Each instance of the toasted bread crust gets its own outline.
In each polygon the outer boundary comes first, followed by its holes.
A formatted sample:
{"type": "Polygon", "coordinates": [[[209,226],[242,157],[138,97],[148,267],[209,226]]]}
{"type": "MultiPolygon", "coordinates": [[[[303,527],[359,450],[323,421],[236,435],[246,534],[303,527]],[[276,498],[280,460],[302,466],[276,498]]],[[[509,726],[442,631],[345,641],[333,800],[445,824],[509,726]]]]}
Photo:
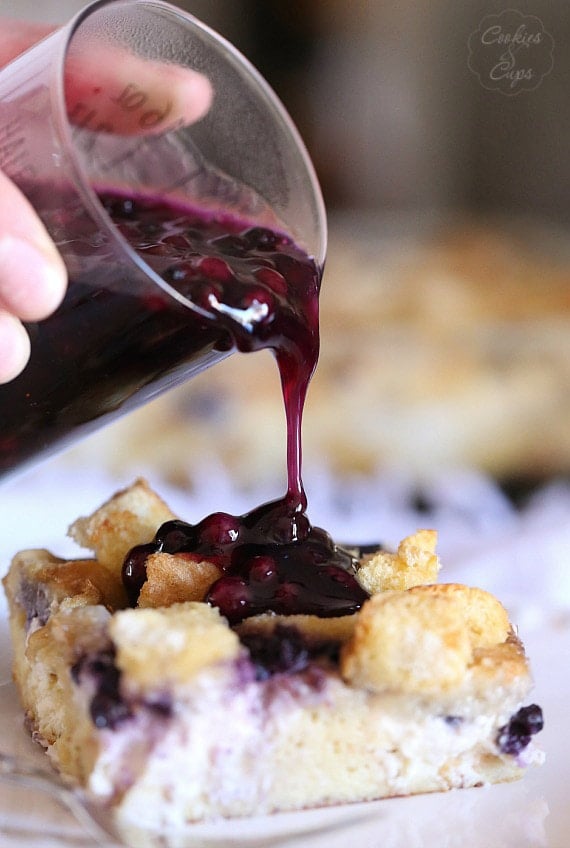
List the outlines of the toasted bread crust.
{"type": "Polygon", "coordinates": [[[443,597],[452,601],[456,610],[456,614],[463,620],[467,628],[472,648],[480,648],[491,647],[505,642],[510,633],[511,627],[507,611],[494,595],[479,588],[466,586],[461,584],[433,584],[413,587],[409,592],[413,595],[420,595],[424,598],[429,596],[434,597],[443,597]]]}
{"type": "Polygon", "coordinates": [[[202,603],[187,602],[173,605],[167,608],[126,610],[116,612],[109,625],[109,633],[117,651],[116,664],[120,670],[128,675],[129,685],[139,690],[151,690],[161,687],[183,687],[191,683],[195,675],[208,668],[237,659],[240,653],[239,639],[216,609],[202,603]]]}
{"type": "Polygon", "coordinates": [[[213,563],[208,561],[197,561],[190,557],[165,553],[155,553],[148,558],[146,564],[147,579],[143,585],[138,600],[138,606],[144,608],[168,607],[173,604],[188,601],[203,601],[211,585],[222,575],[222,571],[213,563]]]}
{"type": "Polygon", "coordinates": [[[431,595],[424,597],[406,591],[377,593],[363,606],[356,623],[353,638],[345,645],[341,658],[341,674],[352,685],[376,691],[402,691],[410,693],[437,693],[458,686],[463,682],[472,655],[469,635],[458,615],[454,603],[445,598],[431,595]]]}
{"type": "Polygon", "coordinates": [[[404,590],[415,586],[435,582],[441,566],[435,551],[437,540],[437,533],[433,530],[419,530],[414,534],[405,538],[400,544],[396,554],[383,551],[364,557],[358,567],[357,577],[361,585],[370,595],[391,590],[404,590]]]}
{"type": "Polygon", "coordinates": [[[176,517],[162,499],[154,493],[144,478],[139,478],[131,485],[113,496],[90,516],[77,519],[69,529],[69,535],[82,547],[92,551],[101,565],[115,575],[119,574],[126,555],[132,547],[151,541],[161,524],[176,517]]]}

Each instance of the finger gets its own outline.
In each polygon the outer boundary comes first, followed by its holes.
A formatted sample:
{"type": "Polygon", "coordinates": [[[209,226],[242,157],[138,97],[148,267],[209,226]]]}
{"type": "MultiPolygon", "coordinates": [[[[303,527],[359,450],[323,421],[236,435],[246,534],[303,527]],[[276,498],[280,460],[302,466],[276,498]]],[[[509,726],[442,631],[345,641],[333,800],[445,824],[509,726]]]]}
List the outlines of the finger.
{"type": "Polygon", "coordinates": [[[0,29],[0,67],[11,61],[27,49],[54,30],[52,26],[44,24],[34,24],[27,22],[2,18],[0,29]]]}
{"type": "Polygon", "coordinates": [[[103,55],[71,55],[66,66],[65,87],[69,118],[72,123],[97,131],[112,132],[123,135],[159,133],[172,126],[193,124],[208,113],[213,99],[213,90],[210,81],[203,74],[188,68],[144,59],[125,50],[107,47],[103,55]]]}
{"type": "Polygon", "coordinates": [[[20,321],[11,314],[0,310],[0,384],[6,383],[15,378],[24,368],[30,356],[30,340],[20,321]]]}
{"type": "Polygon", "coordinates": [[[66,272],[64,263],[31,205],[16,187],[4,174],[0,173],[0,310],[11,313],[22,320],[35,321],[46,317],[54,311],[62,300],[66,285],[66,272]]]}

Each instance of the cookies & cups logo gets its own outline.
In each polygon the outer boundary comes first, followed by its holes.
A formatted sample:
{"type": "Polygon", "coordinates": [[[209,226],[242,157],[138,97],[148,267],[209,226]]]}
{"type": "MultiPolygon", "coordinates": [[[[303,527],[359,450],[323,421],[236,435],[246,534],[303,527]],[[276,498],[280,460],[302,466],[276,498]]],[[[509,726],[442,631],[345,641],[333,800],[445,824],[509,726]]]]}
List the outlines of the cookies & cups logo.
{"type": "Polygon", "coordinates": [[[524,91],[533,91],[551,71],[554,63],[554,41],[539,18],[531,15],[524,15],[515,9],[508,9],[497,15],[489,15],[482,20],[477,30],[471,33],[468,42],[469,55],[468,66],[477,77],[484,88],[512,96],[524,91]]]}

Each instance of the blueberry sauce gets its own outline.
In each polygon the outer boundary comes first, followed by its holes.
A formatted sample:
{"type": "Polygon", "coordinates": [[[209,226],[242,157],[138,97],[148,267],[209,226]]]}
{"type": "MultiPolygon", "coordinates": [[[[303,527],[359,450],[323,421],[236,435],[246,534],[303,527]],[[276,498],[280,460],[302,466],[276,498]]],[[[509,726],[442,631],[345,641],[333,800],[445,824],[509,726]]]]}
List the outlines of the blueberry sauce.
{"type": "Polygon", "coordinates": [[[71,672],[72,678],[75,683],[80,683],[85,676],[90,678],[94,686],[95,691],[90,701],[90,712],[91,718],[96,727],[100,729],[108,728],[112,730],[126,720],[132,717],[132,711],[123,699],[120,692],[120,672],[115,663],[114,650],[110,649],[93,655],[82,656],[72,667],[71,672]]]}
{"type": "Polygon", "coordinates": [[[144,700],[137,704],[129,704],[124,698],[121,692],[121,672],[117,666],[114,648],[109,648],[95,653],[83,655],[71,668],[72,681],[78,685],[88,680],[94,690],[90,700],[90,717],[97,728],[115,730],[120,724],[134,717],[136,709],[145,709],[157,717],[168,719],[172,713],[172,705],[167,697],[153,700],[144,700]]]}
{"type": "Polygon", "coordinates": [[[283,614],[306,613],[328,616],[354,613],[367,597],[352,574],[353,557],[337,548],[327,533],[311,526],[306,515],[307,504],[301,476],[301,422],[307,388],[317,362],[319,347],[318,306],[320,272],[315,263],[285,235],[259,226],[249,227],[228,216],[210,216],[201,211],[174,208],[159,200],[105,196],[101,201],[125,238],[156,272],[199,307],[221,332],[228,346],[247,352],[268,348],[274,353],[280,375],[286,415],[288,488],[284,499],[264,505],[241,517],[216,512],[195,525],[172,521],[160,528],[153,543],[135,548],[126,558],[122,574],[130,602],[135,605],[146,576],[146,557],[155,552],[178,553],[215,562],[225,573],[211,588],[205,600],[218,607],[231,623],[268,610],[283,614]]]}
{"type": "Polygon", "coordinates": [[[278,624],[270,634],[248,633],[240,634],[240,640],[248,650],[255,670],[255,680],[263,681],[280,674],[294,674],[306,670],[314,660],[324,660],[336,665],[339,658],[340,642],[331,640],[321,641],[310,644],[299,629],[295,627],[278,624]]]}
{"type": "Polygon", "coordinates": [[[306,501],[301,478],[301,421],[306,392],[317,362],[319,349],[318,298],[321,273],[315,262],[286,235],[260,226],[250,226],[227,214],[206,213],[202,210],[172,206],[159,199],[133,198],[107,194],[100,197],[107,212],[124,237],[153,270],[200,309],[221,336],[219,344],[245,352],[270,348],[277,361],[284,399],[287,424],[288,499],[292,512],[305,510],[306,501]]]}
{"type": "Polygon", "coordinates": [[[220,610],[232,624],[268,610],[285,615],[303,613],[324,617],[351,614],[358,610],[367,597],[351,572],[353,561],[351,555],[335,545],[330,535],[320,528],[311,526],[304,513],[291,510],[286,497],[283,501],[270,502],[239,518],[226,513],[214,513],[195,525],[179,521],[166,522],[159,530],[153,542],[133,548],[126,557],[123,568],[123,579],[131,604],[136,604],[140,590],[146,578],[146,558],[156,552],[183,554],[197,561],[204,559],[214,562],[224,573],[211,587],[205,599],[220,610]]]}
{"type": "Polygon", "coordinates": [[[512,716],[508,723],[499,730],[497,737],[497,746],[502,753],[515,756],[521,753],[529,744],[532,736],[538,733],[543,729],[544,723],[542,711],[540,707],[535,704],[522,708],[512,716]]]}
{"type": "Polygon", "coordinates": [[[19,588],[17,601],[21,607],[25,610],[26,618],[26,627],[28,630],[34,621],[40,626],[44,626],[49,621],[51,604],[48,597],[45,585],[41,583],[32,583],[24,579],[21,583],[19,588]]]}

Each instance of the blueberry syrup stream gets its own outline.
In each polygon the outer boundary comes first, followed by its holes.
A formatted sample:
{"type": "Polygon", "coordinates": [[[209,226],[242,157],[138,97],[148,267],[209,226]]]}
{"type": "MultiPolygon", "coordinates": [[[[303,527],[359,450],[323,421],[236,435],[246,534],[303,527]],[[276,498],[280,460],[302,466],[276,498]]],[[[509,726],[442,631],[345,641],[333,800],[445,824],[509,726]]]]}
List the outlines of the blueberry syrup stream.
{"type": "MultiPolygon", "coordinates": [[[[242,517],[217,512],[195,525],[174,521],[161,526],[153,543],[134,548],[126,558],[122,576],[131,603],[135,605],[146,578],[146,560],[156,551],[186,556],[189,560],[211,560],[223,572],[206,597],[233,623],[268,610],[283,614],[306,613],[328,616],[354,613],[367,597],[353,576],[353,558],[337,546],[325,531],[312,527],[306,515],[307,502],[302,481],[301,423],[307,389],[317,362],[319,347],[318,302],[320,271],[314,262],[285,235],[262,227],[252,227],[229,216],[212,216],[197,210],[173,207],[163,201],[104,194],[100,198],[123,235],[151,267],[182,294],[192,300],[227,340],[227,345],[246,352],[269,348],[274,353],[280,374],[286,415],[288,489],[283,499],[260,506],[242,517]]],[[[252,451],[256,434],[252,432],[252,451]]]]}

